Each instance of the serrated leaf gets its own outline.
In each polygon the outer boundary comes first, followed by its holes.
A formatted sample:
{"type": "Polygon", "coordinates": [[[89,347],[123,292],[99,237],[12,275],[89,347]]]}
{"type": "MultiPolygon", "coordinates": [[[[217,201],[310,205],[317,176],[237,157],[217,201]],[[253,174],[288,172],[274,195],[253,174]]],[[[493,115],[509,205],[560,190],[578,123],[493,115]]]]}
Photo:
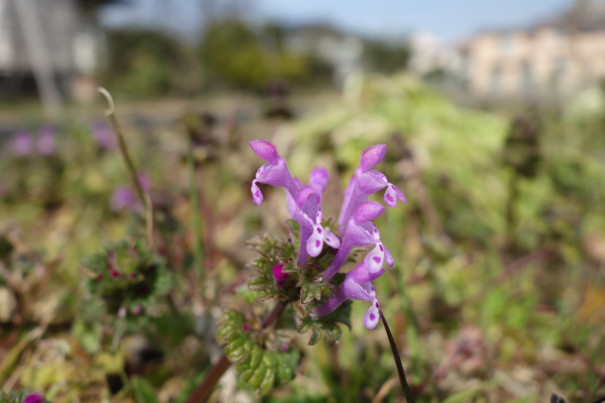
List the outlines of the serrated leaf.
{"type": "Polygon", "coordinates": [[[323,321],[327,321],[330,320],[336,322],[341,323],[347,326],[350,331],[352,326],[351,322],[351,318],[352,304],[350,301],[346,301],[330,314],[323,318],[323,321]]]}
{"type": "Polygon", "coordinates": [[[292,348],[289,352],[275,353],[276,352],[269,353],[274,355],[276,361],[275,370],[276,376],[276,380],[278,384],[284,384],[290,381],[295,377],[299,356],[298,351],[292,348]]]}
{"type": "Polygon", "coordinates": [[[275,373],[273,369],[273,363],[270,357],[266,356],[264,351],[259,346],[254,346],[249,358],[241,363],[236,365],[236,368],[243,380],[249,385],[259,389],[262,394],[266,394],[273,386],[275,379],[275,373]]]}
{"type": "Polygon", "coordinates": [[[302,318],[300,312],[297,312],[300,321],[296,330],[301,334],[310,331],[312,332],[308,344],[311,345],[317,344],[321,339],[321,334],[324,333],[327,342],[336,342],[342,336],[342,331],[338,325],[338,323],[342,323],[346,325],[350,328],[350,318],[351,306],[350,302],[345,302],[333,312],[321,318],[317,319],[312,318],[307,312],[303,312],[302,318]]]}
{"type": "Polygon", "coordinates": [[[258,346],[254,345],[250,352],[249,365],[250,367],[255,368],[259,366],[263,361],[264,351],[258,346]]]}
{"type": "Polygon", "coordinates": [[[224,352],[232,363],[237,363],[244,360],[249,359],[250,351],[250,345],[251,341],[240,336],[225,346],[224,352]]]}
{"type": "Polygon", "coordinates": [[[301,289],[301,294],[300,298],[302,304],[307,304],[315,300],[320,301],[322,294],[321,289],[322,285],[314,283],[306,283],[301,289]]]}
{"type": "Polygon", "coordinates": [[[300,232],[300,226],[299,222],[293,219],[288,219],[284,222],[288,229],[291,233],[296,233],[300,232]]]}
{"type": "Polygon", "coordinates": [[[322,330],[323,330],[326,336],[326,340],[330,343],[332,343],[338,340],[341,336],[342,332],[339,326],[335,324],[332,324],[334,325],[324,327],[322,330]]]}
{"type": "Polygon", "coordinates": [[[154,403],[158,402],[156,393],[152,385],[146,380],[137,376],[132,379],[132,385],[135,392],[136,397],[136,401],[142,403],[154,403]]]}
{"type": "Polygon", "coordinates": [[[166,272],[160,272],[157,277],[154,283],[154,293],[158,295],[165,295],[172,289],[173,283],[172,278],[170,274],[166,272]]]}
{"type": "Polygon", "coordinates": [[[268,280],[267,278],[262,276],[257,276],[259,277],[255,277],[248,281],[248,288],[252,291],[265,291],[267,288],[268,284],[268,280]]]}
{"type": "Polygon", "coordinates": [[[312,330],[312,334],[309,340],[308,345],[314,345],[318,343],[321,339],[321,332],[318,330],[314,328],[312,330]]]}
{"type": "Polygon", "coordinates": [[[263,377],[259,385],[259,387],[261,394],[265,394],[269,392],[274,385],[276,379],[275,370],[277,366],[276,361],[272,355],[265,353],[263,357],[263,363],[266,369],[263,377]]]}

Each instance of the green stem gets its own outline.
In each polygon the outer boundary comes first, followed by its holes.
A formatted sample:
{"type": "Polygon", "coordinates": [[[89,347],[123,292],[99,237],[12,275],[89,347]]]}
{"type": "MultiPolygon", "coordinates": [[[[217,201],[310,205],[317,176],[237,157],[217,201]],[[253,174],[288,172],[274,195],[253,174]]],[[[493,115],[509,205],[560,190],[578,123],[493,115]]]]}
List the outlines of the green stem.
{"type": "Polygon", "coordinates": [[[411,308],[411,302],[407,293],[407,286],[400,266],[396,268],[399,285],[400,294],[403,302],[406,319],[406,332],[407,342],[409,346],[410,356],[412,364],[413,374],[420,375],[420,369],[416,328],[414,315],[411,308]]]}
{"type": "Polygon", "coordinates": [[[197,185],[195,165],[193,151],[194,146],[191,140],[189,141],[188,156],[188,165],[190,177],[190,200],[192,211],[192,216],[194,236],[194,264],[201,278],[203,278],[204,271],[203,264],[203,251],[202,247],[203,243],[202,238],[202,225],[200,211],[199,190],[197,185]]]}
{"type": "MultiPolygon", "coordinates": [[[[399,293],[403,302],[406,321],[406,337],[409,348],[413,374],[412,376],[414,381],[414,376],[418,377],[420,373],[420,362],[417,333],[415,317],[411,307],[411,302],[407,292],[407,286],[401,265],[393,268],[396,274],[399,285],[399,293]]],[[[395,223],[399,221],[389,218],[387,227],[389,239],[396,239],[395,223]]]]}
{"type": "Polygon", "coordinates": [[[105,113],[109,119],[113,129],[118,139],[119,147],[121,154],[131,178],[134,187],[141,202],[145,208],[145,215],[147,230],[148,245],[151,249],[155,249],[155,246],[153,238],[154,216],[152,203],[150,198],[144,191],[140,183],[137,170],[129,152],[123,133],[115,115],[115,111],[113,99],[108,90],[99,86],[98,90],[106,99],[107,103],[109,104],[109,108],[105,113]]]}
{"type": "Polygon", "coordinates": [[[382,312],[379,307],[379,313],[387,335],[397,369],[401,386],[403,390],[407,403],[415,403],[415,401],[407,381],[401,360],[396,344],[389,327],[384,316],[382,312]]]}

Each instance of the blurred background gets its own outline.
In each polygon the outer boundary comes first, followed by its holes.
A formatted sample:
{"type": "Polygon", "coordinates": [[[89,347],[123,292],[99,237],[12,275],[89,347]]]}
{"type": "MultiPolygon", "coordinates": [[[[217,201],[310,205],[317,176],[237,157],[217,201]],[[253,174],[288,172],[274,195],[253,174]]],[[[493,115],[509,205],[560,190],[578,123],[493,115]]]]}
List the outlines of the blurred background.
{"type": "MultiPolygon", "coordinates": [[[[220,352],[213,337],[222,308],[235,307],[248,313],[259,308],[243,295],[252,270],[244,266],[255,254],[245,249],[246,241],[264,232],[287,237],[283,221],[288,216],[282,193],[264,186],[264,206],[254,206],[248,188],[261,161],[248,149],[248,140],[273,140],[295,176],[306,180],[312,166],[324,166],[331,174],[323,215],[337,215],[343,191],[364,147],[381,142],[389,146],[380,168],[406,195],[408,203],[387,212],[377,223],[396,263],[376,285],[397,340],[412,388],[421,402],[546,402],[553,393],[569,401],[590,401],[605,393],[605,6],[604,0],[412,1],[379,1],[179,0],[0,0],[0,390],[34,389],[53,401],[130,401],[148,390],[161,401],[183,401],[220,352]],[[98,86],[109,89],[144,192],[149,193],[155,210],[157,252],[172,279],[157,301],[123,302],[114,313],[90,292],[90,256],[121,239],[145,241],[145,210],[129,180],[98,86]],[[133,320],[118,333],[115,323],[133,320]]],[[[360,325],[364,303],[353,304],[353,330],[344,329],[341,342],[307,347],[307,336],[298,336],[296,346],[304,351],[296,380],[261,399],[228,372],[221,386],[219,401],[400,401],[401,396],[388,344],[381,330],[368,331],[360,325]]]]}

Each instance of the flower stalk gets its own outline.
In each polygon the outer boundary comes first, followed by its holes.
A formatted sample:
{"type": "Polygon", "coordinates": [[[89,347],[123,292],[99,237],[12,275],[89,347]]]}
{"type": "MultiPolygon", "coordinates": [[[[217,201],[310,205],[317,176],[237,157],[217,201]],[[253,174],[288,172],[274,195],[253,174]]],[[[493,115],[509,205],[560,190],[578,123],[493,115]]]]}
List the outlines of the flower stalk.
{"type": "Polygon", "coordinates": [[[98,87],[98,92],[104,96],[108,104],[108,108],[104,113],[109,119],[118,139],[119,148],[122,156],[132,180],[134,187],[141,202],[145,207],[145,213],[147,237],[147,241],[150,249],[155,250],[155,243],[153,237],[154,219],[152,202],[148,194],[144,191],[139,179],[139,175],[129,152],[123,133],[115,115],[114,101],[109,91],[103,87],[98,87]]]}
{"type": "Polygon", "coordinates": [[[399,379],[401,385],[407,402],[410,403],[414,403],[415,401],[412,393],[407,381],[405,373],[397,347],[396,343],[393,337],[387,322],[382,312],[379,307],[380,317],[384,326],[389,342],[394,360],[397,368],[399,379]]]}

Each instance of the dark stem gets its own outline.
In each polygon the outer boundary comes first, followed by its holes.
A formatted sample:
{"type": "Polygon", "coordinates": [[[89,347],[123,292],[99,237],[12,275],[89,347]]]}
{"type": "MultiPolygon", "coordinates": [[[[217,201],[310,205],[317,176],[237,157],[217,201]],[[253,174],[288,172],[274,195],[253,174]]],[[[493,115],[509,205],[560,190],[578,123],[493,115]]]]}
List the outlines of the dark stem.
{"type": "Polygon", "coordinates": [[[214,387],[226,370],[230,367],[231,363],[224,354],[220,359],[210,370],[202,382],[193,392],[186,401],[186,403],[197,403],[206,401],[214,389],[214,387]]]}
{"type": "MultiPolygon", "coordinates": [[[[210,370],[202,382],[191,394],[186,401],[186,403],[196,403],[206,401],[214,389],[214,388],[224,373],[230,366],[231,364],[225,354],[220,359],[210,370]]],[[[273,325],[279,318],[289,302],[278,301],[270,313],[268,313],[262,323],[262,328],[267,328],[273,325]]]]}
{"type": "Polygon", "coordinates": [[[406,399],[408,403],[415,403],[415,401],[409,386],[407,382],[404,370],[398,350],[396,344],[389,327],[380,308],[379,309],[379,314],[385,329],[396,365],[401,385],[406,399]]]}

